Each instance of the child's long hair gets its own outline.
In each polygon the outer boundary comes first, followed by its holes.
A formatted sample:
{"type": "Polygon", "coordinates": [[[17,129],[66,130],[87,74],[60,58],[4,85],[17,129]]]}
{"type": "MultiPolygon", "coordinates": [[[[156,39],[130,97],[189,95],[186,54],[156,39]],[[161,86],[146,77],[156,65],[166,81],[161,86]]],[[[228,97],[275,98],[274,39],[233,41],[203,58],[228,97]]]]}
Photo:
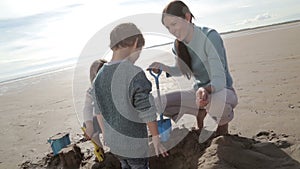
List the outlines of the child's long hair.
{"type": "Polygon", "coordinates": [[[96,60],[91,64],[90,69],[90,81],[92,84],[98,72],[105,63],[107,63],[107,61],[103,59],[100,59],[96,60]]]}
{"type": "MultiPolygon", "coordinates": [[[[191,64],[191,57],[185,44],[182,42],[176,39],[175,41],[175,45],[177,56],[177,62],[180,69],[182,73],[183,74],[189,79],[190,79],[192,74],[191,69],[192,71],[191,64]]],[[[187,5],[181,1],[171,1],[164,9],[162,15],[162,23],[164,24],[163,20],[165,15],[171,15],[183,18],[184,19],[185,19],[185,15],[186,13],[190,13],[192,17],[191,18],[190,23],[193,17],[194,18],[193,14],[190,11],[187,5]]]]}

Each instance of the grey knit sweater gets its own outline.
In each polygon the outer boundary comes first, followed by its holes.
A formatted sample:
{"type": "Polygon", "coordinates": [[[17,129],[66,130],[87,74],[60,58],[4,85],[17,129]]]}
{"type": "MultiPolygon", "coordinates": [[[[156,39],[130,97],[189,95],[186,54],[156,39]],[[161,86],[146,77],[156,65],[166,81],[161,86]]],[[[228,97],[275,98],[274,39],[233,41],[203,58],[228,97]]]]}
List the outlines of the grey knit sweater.
{"type": "Polygon", "coordinates": [[[142,69],[132,64],[131,62],[126,60],[116,63],[109,63],[104,65],[99,72],[94,82],[96,101],[104,118],[105,143],[109,146],[112,153],[125,157],[138,158],[147,156],[148,150],[148,136],[146,123],[156,120],[156,109],[154,105],[153,97],[151,94],[152,86],[150,82],[146,77],[142,69]]]}

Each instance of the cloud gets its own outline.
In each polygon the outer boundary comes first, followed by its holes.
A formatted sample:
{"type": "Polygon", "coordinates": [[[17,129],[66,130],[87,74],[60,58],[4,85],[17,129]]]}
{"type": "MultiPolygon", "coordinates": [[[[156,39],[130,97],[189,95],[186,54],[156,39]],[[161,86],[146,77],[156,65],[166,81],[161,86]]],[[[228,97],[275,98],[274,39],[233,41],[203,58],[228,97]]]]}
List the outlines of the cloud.
{"type": "Polygon", "coordinates": [[[0,46],[1,44],[0,50],[2,50],[4,46],[11,46],[6,48],[14,51],[18,50],[22,50],[32,45],[29,42],[42,38],[40,32],[45,28],[49,27],[50,24],[55,21],[58,20],[70,12],[74,8],[80,6],[80,4],[72,4],[74,5],[69,5],[62,7],[58,9],[49,11],[28,16],[19,17],[7,19],[0,19],[0,46]]]}
{"type": "Polygon", "coordinates": [[[134,5],[147,3],[150,1],[144,0],[124,0],[126,1],[122,1],[118,4],[123,5],[134,5]]]}
{"type": "Polygon", "coordinates": [[[265,20],[271,18],[271,15],[267,13],[263,13],[265,14],[257,15],[254,20],[256,21],[265,20]]]}
{"type": "Polygon", "coordinates": [[[243,20],[242,22],[237,24],[238,25],[245,25],[254,23],[258,22],[272,18],[272,16],[268,13],[263,13],[265,14],[260,14],[254,17],[255,18],[247,19],[243,20]]]}
{"type": "Polygon", "coordinates": [[[251,5],[242,5],[237,7],[240,9],[249,8],[253,6],[251,5]]]}
{"type": "Polygon", "coordinates": [[[249,24],[253,22],[253,20],[249,19],[247,19],[238,24],[239,25],[245,25],[249,24]]]}
{"type": "Polygon", "coordinates": [[[57,18],[62,15],[61,13],[47,12],[48,13],[43,13],[30,16],[23,17],[3,20],[0,20],[0,36],[2,37],[0,41],[1,48],[0,50],[4,50],[3,46],[7,46],[9,50],[15,51],[20,50],[24,50],[26,46],[27,47],[30,47],[29,41],[33,41],[32,40],[41,38],[39,35],[40,31],[52,20],[57,18]]]}

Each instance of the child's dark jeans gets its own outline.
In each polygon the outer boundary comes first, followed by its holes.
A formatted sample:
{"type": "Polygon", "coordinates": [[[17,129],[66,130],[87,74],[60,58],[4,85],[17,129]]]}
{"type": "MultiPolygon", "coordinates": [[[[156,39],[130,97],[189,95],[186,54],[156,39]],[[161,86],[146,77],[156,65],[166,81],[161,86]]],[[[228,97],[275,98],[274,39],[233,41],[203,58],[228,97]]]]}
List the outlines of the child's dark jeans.
{"type": "Polygon", "coordinates": [[[149,165],[148,158],[126,158],[122,157],[124,158],[119,158],[119,160],[121,164],[121,168],[124,169],[149,169],[149,165]]]}

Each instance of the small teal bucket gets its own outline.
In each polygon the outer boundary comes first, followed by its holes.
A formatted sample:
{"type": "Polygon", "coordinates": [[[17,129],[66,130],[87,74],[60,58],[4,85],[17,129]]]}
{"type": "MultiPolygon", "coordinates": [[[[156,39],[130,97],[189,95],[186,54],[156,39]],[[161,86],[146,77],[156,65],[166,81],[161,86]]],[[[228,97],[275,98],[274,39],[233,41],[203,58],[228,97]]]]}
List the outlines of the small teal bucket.
{"type": "Polygon", "coordinates": [[[169,140],[172,127],[171,129],[171,120],[169,119],[162,119],[158,121],[158,129],[160,136],[160,138],[161,142],[165,142],[169,140]]]}
{"type": "Polygon", "coordinates": [[[50,143],[52,150],[54,155],[57,155],[61,149],[62,149],[68,146],[70,143],[69,133],[59,133],[53,136],[48,139],[48,143],[50,143]]]}

